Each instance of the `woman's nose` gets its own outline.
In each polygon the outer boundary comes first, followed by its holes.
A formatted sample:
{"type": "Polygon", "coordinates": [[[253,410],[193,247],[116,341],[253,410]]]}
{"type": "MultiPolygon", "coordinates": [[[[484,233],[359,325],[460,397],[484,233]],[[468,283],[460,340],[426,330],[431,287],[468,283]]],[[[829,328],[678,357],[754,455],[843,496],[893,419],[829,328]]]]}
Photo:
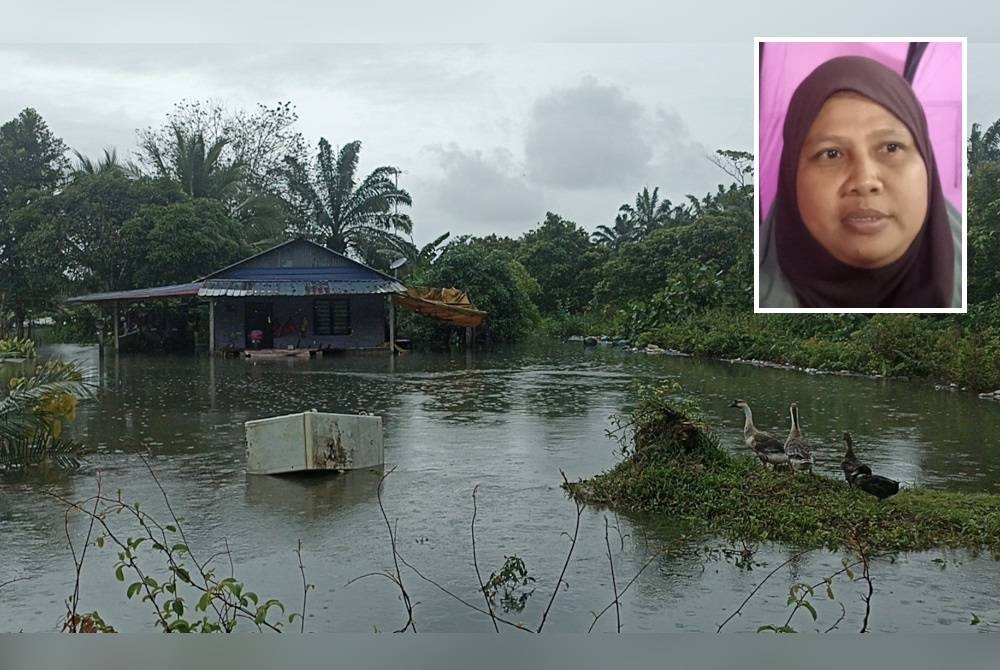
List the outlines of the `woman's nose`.
{"type": "Polygon", "coordinates": [[[881,192],[883,186],[877,162],[867,157],[858,157],[852,160],[851,169],[846,186],[849,194],[854,195],[864,195],[881,192]]]}

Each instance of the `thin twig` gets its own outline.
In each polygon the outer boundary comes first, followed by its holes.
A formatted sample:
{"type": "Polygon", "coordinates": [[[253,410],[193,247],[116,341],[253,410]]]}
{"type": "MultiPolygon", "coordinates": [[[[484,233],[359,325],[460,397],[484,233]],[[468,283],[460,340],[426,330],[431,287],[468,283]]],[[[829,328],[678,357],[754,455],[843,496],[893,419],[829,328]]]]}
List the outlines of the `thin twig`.
{"type": "Polygon", "coordinates": [[[301,620],[300,633],[304,633],[304,627],[306,611],[307,594],[310,587],[311,586],[307,583],[301,551],[302,547],[302,542],[299,538],[296,552],[299,562],[299,567],[302,578],[303,588],[303,594],[301,620]]]}
{"type": "Polygon", "coordinates": [[[623,533],[621,528],[619,515],[615,514],[614,516],[615,520],[615,527],[619,536],[620,542],[620,551],[624,552],[624,538],[630,535],[624,534],[623,533]]]}
{"type": "Polygon", "coordinates": [[[718,627],[716,632],[720,633],[722,630],[732,619],[741,614],[743,608],[763,586],[770,578],[783,568],[813,550],[804,550],[794,555],[774,568],[750,593],[743,601],[738,608],[725,619],[718,627]]]}
{"type": "MultiPolygon", "coordinates": [[[[543,628],[549,612],[552,606],[562,584],[577,541],[583,508],[582,504],[574,498],[574,503],[576,507],[576,516],[574,532],[571,538],[570,546],[563,566],[547,606],[543,614],[539,625],[536,632],[540,633],[543,628]]],[[[560,470],[564,485],[568,488],[569,482],[564,472],[560,470]]]]}
{"type": "MultiPolygon", "coordinates": [[[[618,595],[619,600],[625,594],[642,573],[657,559],[662,555],[658,553],[653,555],[647,560],[639,570],[629,581],[618,595]]],[[[587,632],[591,632],[599,619],[617,603],[612,602],[595,615],[594,619],[587,632]]]]}
{"type": "Polygon", "coordinates": [[[868,587],[867,594],[862,594],[862,599],[865,604],[865,611],[862,628],[859,632],[864,633],[868,632],[869,619],[871,611],[871,599],[873,595],[873,584],[870,577],[869,566],[869,559],[867,555],[863,550],[859,550],[859,554],[863,567],[862,579],[866,582],[868,587]]]}
{"type": "MultiPolygon", "coordinates": [[[[475,611],[485,615],[490,615],[491,613],[470,602],[455,594],[434,580],[426,576],[410,563],[401,554],[398,559],[407,567],[411,570],[421,579],[434,586],[447,595],[466,606],[475,611]]],[[[521,624],[507,620],[493,613],[492,618],[499,622],[524,632],[533,633],[535,632],[521,624]]],[[[384,573],[373,573],[365,576],[373,576],[376,574],[380,574],[394,580],[394,578],[384,573]]]]}
{"type": "MultiPolygon", "coordinates": [[[[161,494],[171,518],[188,552],[186,552],[202,578],[206,590],[211,588],[210,581],[205,571],[204,564],[200,563],[192,552],[182,524],[173,509],[166,491],[149,462],[143,455],[139,453],[139,458],[148,471],[157,488],[161,494]]],[[[217,604],[214,597],[210,601],[212,607],[226,628],[228,633],[232,631],[228,623],[229,617],[224,617],[217,604]]],[[[231,571],[231,577],[235,577],[231,553],[229,552],[228,541],[224,538],[229,556],[231,571]]],[[[164,528],[160,528],[163,538],[165,547],[170,547],[164,528]]],[[[172,566],[176,567],[172,551],[167,551],[168,558],[172,566]]],[[[256,616],[251,619],[256,622],[256,616]]]]}
{"type": "MultiPolygon", "coordinates": [[[[840,569],[833,573],[823,580],[809,587],[807,593],[815,591],[815,589],[829,583],[836,577],[847,572],[853,567],[855,567],[861,563],[859,560],[853,563],[846,564],[840,569]]],[[[798,598],[785,623],[785,627],[789,626],[792,619],[798,610],[802,607],[802,603],[805,602],[805,593],[798,598]]]]}
{"type": "Polygon", "coordinates": [[[615,607],[617,627],[617,632],[621,634],[621,622],[619,596],[616,584],[613,559],[610,546],[609,533],[609,525],[607,517],[604,517],[605,527],[605,538],[609,562],[614,598],[613,602],[615,607]]]}
{"type": "Polygon", "coordinates": [[[380,477],[376,492],[378,505],[387,527],[389,534],[396,576],[395,581],[400,590],[403,602],[407,612],[407,620],[403,627],[395,632],[405,632],[408,628],[417,633],[413,616],[413,605],[403,583],[399,567],[399,557],[396,542],[396,535],[390,522],[384,507],[382,500],[382,491],[385,479],[395,471],[395,466],[380,477]]]}
{"type": "Polygon", "coordinates": [[[0,590],[8,586],[17,582],[30,580],[33,577],[29,576],[24,577],[17,577],[0,583],[0,590]]]}
{"type": "Polygon", "coordinates": [[[94,498],[94,507],[91,513],[87,533],[78,559],[69,528],[69,516],[73,509],[67,508],[64,517],[64,525],[67,539],[74,563],[75,571],[74,590],[70,600],[69,615],[67,621],[71,632],[76,632],[77,612],[79,603],[81,574],[85,558],[94,529],[102,487],[102,481],[99,472],[96,477],[97,485],[97,494],[94,498]]]}
{"type": "Polygon", "coordinates": [[[477,516],[477,500],[476,496],[478,488],[478,483],[473,489],[472,493],[473,507],[473,513],[471,523],[471,531],[472,553],[474,565],[481,592],[485,601],[493,624],[496,632],[499,633],[499,628],[496,619],[491,600],[487,593],[478,564],[476,548],[475,523],[477,516]]]}
{"type": "Polygon", "coordinates": [[[846,609],[843,603],[838,603],[842,610],[840,617],[830,627],[824,631],[824,634],[829,633],[838,628],[839,624],[843,621],[846,616],[846,609]]]}

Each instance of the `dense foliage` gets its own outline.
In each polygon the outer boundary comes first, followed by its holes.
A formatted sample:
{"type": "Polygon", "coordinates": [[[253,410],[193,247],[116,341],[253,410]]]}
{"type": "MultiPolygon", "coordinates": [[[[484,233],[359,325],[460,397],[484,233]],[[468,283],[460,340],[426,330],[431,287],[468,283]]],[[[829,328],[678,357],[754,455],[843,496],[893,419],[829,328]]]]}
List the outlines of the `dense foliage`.
{"type": "MultiPolygon", "coordinates": [[[[65,295],[189,281],[291,236],[305,235],[383,270],[396,258],[407,257],[404,279],[409,286],[458,287],[490,315],[475,336],[480,343],[506,343],[533,334],[601,334],[713,356],[755,358],[819,368],[930,378],[984,391],[1000,387],[1000,137],[1000,120],[985,129],[975,123],[970,134],[968,201],[969,314],[941,316],[753,315],[752,310],[753,258],[753,156],[743,151],[721,150],[710,158],[732,182],[700,197],[689,195],[679,205],[662,196],[660,187],[642,186],[632,202],[621,204],[614,221],[573,222],[552,211],[521,237],[443,235],[421,248],[412,242],[413,223],[404,210],[413,199],[398,183],[400,168],[382,165],[366,175],[358,173],[360,141],[335,148],[323,138],[311,153],[294,127],[297,116],[288,102],[248,112],[184,101],[167,114],[164,125],[141,131],[136,163],[122,163],[112,148],[96,161],[80,154],[71,168],[66,147],[33,109],[0,126],[0,337],[23,333],[33,317],[55,314],[65,321],[61,300],[65,295]]],[[[408,314],[401,316],[399,334],[430,347],[463,340],[461,331],[408,314]]],[[[98,313],[80,308],[59,332],[90,332],[98,313]]]]}

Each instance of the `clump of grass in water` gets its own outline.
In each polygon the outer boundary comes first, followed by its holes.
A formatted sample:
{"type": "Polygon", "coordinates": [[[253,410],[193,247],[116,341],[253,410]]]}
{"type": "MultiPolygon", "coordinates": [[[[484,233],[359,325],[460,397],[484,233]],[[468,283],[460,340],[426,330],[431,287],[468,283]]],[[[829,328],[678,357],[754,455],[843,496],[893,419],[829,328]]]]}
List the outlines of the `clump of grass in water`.
{"type": "Polygon", "coordinates": [[[629,419],[617,421],[624,460],[606,473],[565,486],[576,499],[629,512],[655,512],[667,514],[695,531],[716,534],[730,541],[780,542],[804,548],[843,549],[853,535],[864,537],[877,551],[915,551],[936,548],[988,549],[1000,561],[1000,495],[906,489],[883,503],[856,489],[850,489],[841,478],[804,475],[792,476],[786,471],[765,469],[755,457],[728,454],[699,415],[697,406],[679,396],[678,386],[642,389],[638,407],[629,419]]]}

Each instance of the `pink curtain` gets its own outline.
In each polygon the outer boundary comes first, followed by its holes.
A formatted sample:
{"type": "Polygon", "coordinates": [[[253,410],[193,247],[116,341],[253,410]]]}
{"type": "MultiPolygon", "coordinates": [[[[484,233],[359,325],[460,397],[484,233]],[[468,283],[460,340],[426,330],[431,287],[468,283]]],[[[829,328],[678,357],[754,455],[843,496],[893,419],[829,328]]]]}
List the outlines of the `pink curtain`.
{"type": "MultiPolygon", "coordinates": [[[[769,42],[762,44],[760,78],[759,149],[760,173],[757,180],[762,218],[769,212],[774,199],[777,185],[777,172],[782,146],[782,128],[788,103],[796,87],[816,66],[833,57],[844,55],[862,55],[879,61],[903,75],[909,42],[879,43],[787,43],[769,42]]],[[[919,62],[912,84],[927,116],[933,148],[946,198],[957,207],[961,207],[962,154],[963,146],[962,105],[962,46],[960,42],[929,43],[919,62]]]]}

